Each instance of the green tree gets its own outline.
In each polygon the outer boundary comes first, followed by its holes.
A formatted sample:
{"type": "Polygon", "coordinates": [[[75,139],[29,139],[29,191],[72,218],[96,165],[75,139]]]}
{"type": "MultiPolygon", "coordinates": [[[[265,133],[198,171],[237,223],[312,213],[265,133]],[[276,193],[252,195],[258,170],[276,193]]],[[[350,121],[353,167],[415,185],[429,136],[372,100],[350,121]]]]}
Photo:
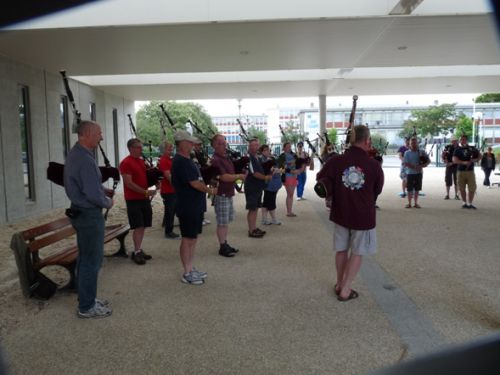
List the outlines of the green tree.
{"type": "Polygon", "coordinates": [[[475,99],[475,103],[499,103],[500,101],[500,93],[490,93],[488,94],[484,94],[480,95],[476,98],[475,99]]]}
{"type": "Polygon", "coordinates": [[[338,135],[337,129],[334,128],[330,128],[327,132],[328,138],[331,144],[333,145],[337,145],[337,141],[338,135]]]}
{"type": "Polygon", "coordinates": [[[412,136],[415,129],[419,137],[424,138],[431,136],[435,136],[444,133],[446,134],[450,128],[454,128],[456,120],[456,115],[455,104],[443,104],[438,106],[430,106],[426,109],[420,110],[414,110],[411,112],[411,116],[409,120],[405,121],[403,130],[399,134],[401,138],[412,136]]]}
{"type": "Polygon", "coordinates": [[[386,149],[386,145],[388,144],[386,137],[378,133],[371,133],[372,145],[372,147],[377,149],[378,150],[380,154],[385,154],[386,149]]]}
{"type": "Polygon", "coordinates": [[[194,135],[201,139],[204,145],[208,145],[212,136],[217,133],[217,129],[213,124],[211,118],[201,105],[193,103],[180,103],[169,101],[151,101],[140,108],[136,114],[137,130],[137,137],[141,139],[145,144],[151,141],[153,146],[157,146],[165,140],[173,142],[173,134],[176,130],[183,129],[187,129],[188,119],[196,123],[202,132],[200,135],[195,129],[192,129],[194,135]],[[162,103],[164,107],[174,123],[174,129],[165,117],[160,107],[162,103]]]}
{"type": "Polygon", "coordinates": [[[466,114],[461,113],[457,119],[456,125],[455,132],[454,132],[457,138],[461,137],[463,133],[464,134],[467,135],[468,139],[472,141],[472,126],[473,124],[472,119],[465,115],[466,114]]]}
{"type": "Polygon", "coordinates": [[[251,126],[247,131],[248,134],[250,139],[255,138],[256,138],[260,141],[259,142],[261,145],[269,143],[267,141],[267,136],[266,132],[257,128],[253,126],[251,126]]]}
{"type": "Polygon", "coordinates": [[[289,121],[285,123],[285,127],[282,127],[284,134],[284,136],[282,133],[281,140],[282,144],[286,143],[284,142],[289,142],[293,145],[300,141],[303,137],[300,132],[300,128],[298,123],[296,123],[292,120],[289,120],[289,121]]]}

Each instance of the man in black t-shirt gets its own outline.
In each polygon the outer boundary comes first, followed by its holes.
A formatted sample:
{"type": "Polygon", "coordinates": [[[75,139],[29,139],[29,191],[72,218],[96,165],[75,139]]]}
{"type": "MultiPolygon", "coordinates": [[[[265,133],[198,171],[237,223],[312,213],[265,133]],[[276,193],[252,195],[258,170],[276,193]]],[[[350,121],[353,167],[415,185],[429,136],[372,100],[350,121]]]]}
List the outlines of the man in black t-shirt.
{"type": "Polygon", "coordinates": [[[458,173],[457,180],[463,203],[462,208],[467,209],[477,209],[472,203],[477,186],[475,180],[474,165],[480,158],[480,153],[476,148],[468,145],[468,140],[466,135],[462,135],[460,139],[460,145],[454,152],[452,162],[457,165],[458,173]],[[468,187],[468,192],[466,192],[466,187],[468,187]]]}
{"type": "Polygon", "coordinates": [[[202,227],[203,215],[205,208],[205,194],[208,193],[212,195],[216,194],[216,189],[209,188],[203,181],[199,169],[191,159],[190,154],[194,144],[198,139],[190,135],[187,131],[179,130],[174,134],[174,138],[176,145],[176,154],[173,160],[172,169],[172,181],[177,195],[176,214],[179,219],[180,229],[182,237],[180,247],[180,255],[184,270],[181,280],[185,284],[199,285],[203,284],[207,274],[196,269],[193,265],[193,261],[197,240],[197,235],[202,232],[202,227]]]}
{"type": "Polygon", "coordinates": [[[247,220],[249,232],[248,235],[252,238],[260,238],[264,236],[266,232],[256,227],[258,210],[262,204],[262,196],[265,185],[271,178],[272,176],[265,175],[263,168],[257,157],[257,152],[260,146],[258,139],[251,139],[248,148],[250,162],[249,163],[249,171],[244,183],[245,197],[246,198],[247,220]]]}
{"type": "Polygon", "coordinates": [[[451,186],[454,185],[455,195],[455,200],[460,200],[458,195],[457,182],[457,164],[453,164],[453,158],[454,152],[458,147],[458,142],[455,136],[451,136],[451,143],[445,147],[441,156],[443,161],[446,165],[445,171],[445,175],[446,195],[444,199],[446,200],[451,199],[449,195],[451,186]]]}

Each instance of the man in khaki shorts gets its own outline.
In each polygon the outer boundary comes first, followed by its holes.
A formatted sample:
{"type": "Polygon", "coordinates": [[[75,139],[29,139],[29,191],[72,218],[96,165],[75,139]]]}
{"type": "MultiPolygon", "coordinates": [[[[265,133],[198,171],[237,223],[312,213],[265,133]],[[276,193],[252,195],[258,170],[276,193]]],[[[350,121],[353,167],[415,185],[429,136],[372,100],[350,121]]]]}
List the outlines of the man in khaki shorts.
{"type": "Polygon", "coordinates": [[[477,186],[475,179],[474,165],[480,158],[480,152],[474,147],[468,145],[468,140],[466,135],[462,135],[460,139],[460,146],[454,151],[453,158],[453,163],[458,165],[457,181],[463,203],[462,206],[463,209],[476,209],[476,207],[472,204],[477,186]],[[468,192],[465,190],[468,186],[468,192]]]}
{"type": "Polygon", "coordinates": [[[326,181],[332,192],[332,205],[329,218],[335,223],[334,230],[334,248],[336,252],[336,260],[337,282],[335,286],[335,292],[339,301],[348,301],[360,295],[350,287],[361,266],[363,255],[374,254],[376,250],[376,217],[375,200],[382,190],[384,182],[383,171],[379,162],[369,157],[367,152],[371,147],[371,139],[368,127],[361,125],[354,127],[351,137],[350,147],[344,154],[331,157],[318,174],[316,179],[326,181]],[[351,255],[347,254],[351,248],[351,255]]]}

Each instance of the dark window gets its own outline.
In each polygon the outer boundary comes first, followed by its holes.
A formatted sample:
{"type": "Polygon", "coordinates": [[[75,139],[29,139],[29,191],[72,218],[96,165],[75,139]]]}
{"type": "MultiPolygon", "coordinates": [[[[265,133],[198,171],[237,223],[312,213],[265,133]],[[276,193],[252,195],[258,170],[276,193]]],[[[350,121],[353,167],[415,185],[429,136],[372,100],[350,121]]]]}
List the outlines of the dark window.
{"type": "Polygon", "coordinates": [[[96,104],[91,102],[89,105],[90,118],[92,121],[96,121],[96,104]]]}
{"type": "MultiPolygon", "coordinates": [[[[96,121],[96,107],[95,103],[91,102],[89,104],[90,120],[92,121],[96,121]]],[[[97,149],[94,149],[93,152],[95,158],[97,163],[99,163],[99,159],[97,149]]]]}
{"type": "Polygon", "coordinates": [[[69,126],[68,107],[68,98],[65,96],[61,96],[60,107],[60,119],[61,133],[63,148],[63,156],[65,160],[70,149],[70,130],[69,126]]]}
{"type": "Polygon", "coordinates": [[[114,148],[115,162],[115,166],[118,166],[120,161],[119,156],[119,149],[118,128],[118,124],[117,109],[113,107],[112,114],[113,128],[114,148]]]}
{"type": "Polygon", "coordinates": [[[31,135],[29,111],[29,98],[28,87],[20,85],[18,86],[19,104],[18,102],[19,113],[19,119],[21,138],[21,145],[22,151],[21,162],[23,173],[25,197],[27,201],[34,201],[35,199],[33,174],[33,170],[31,140],[31,135]]]}

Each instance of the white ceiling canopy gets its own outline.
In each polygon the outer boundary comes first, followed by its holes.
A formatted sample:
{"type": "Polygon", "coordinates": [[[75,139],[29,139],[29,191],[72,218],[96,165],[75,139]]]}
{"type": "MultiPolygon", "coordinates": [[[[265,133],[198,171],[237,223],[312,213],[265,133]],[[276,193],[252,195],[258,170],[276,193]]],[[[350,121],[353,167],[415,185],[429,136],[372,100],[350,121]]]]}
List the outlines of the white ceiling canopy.
{"type": "Polygon", "coordinates": [[[0,33],[0,53],[13,59],[54,72],[65,69],[71,77],[118,95],[137,100],[160,99],[191,99],[300,96],[369,94],[491,92],[500,88],[500,58],[495,25],[488,2],[481,0],[360,0],[356,1],[338,0],[252,0],[107,0],[90,4],[14,26],[0,33]]]}

